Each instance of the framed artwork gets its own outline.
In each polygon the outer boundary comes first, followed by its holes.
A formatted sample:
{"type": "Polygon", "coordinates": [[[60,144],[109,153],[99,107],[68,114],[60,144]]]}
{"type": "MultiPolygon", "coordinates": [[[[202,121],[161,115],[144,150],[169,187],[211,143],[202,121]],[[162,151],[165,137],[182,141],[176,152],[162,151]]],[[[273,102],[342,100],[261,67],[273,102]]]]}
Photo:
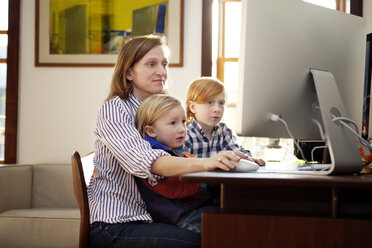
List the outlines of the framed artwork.
{"type": "Polygon", "coordinates": [[[98,0],[93,1],[87,0],[36,0],[35,41],[35,66],[56,66],[73,67],[77,66],[86,67],[111,67],[115,64],[118,50],[123,41],[135,36],[156,33],[166,36],[171,52],[170,67],[183,67],[183,36],[184,0],[98,0]]]}

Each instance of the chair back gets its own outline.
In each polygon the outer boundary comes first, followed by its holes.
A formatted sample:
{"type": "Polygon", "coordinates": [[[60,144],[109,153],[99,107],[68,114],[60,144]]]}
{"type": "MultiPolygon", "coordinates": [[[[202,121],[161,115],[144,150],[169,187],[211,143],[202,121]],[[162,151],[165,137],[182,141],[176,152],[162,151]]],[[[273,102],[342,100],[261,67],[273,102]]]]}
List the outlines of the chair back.
{"type": "Polygon", "coordinates": [[[76,150],[72,156],[72,169],[74,189],[75,196],[78,202],[80,210],[80,217],[81,221],[80,223],[79,246],[80,248],[84,248],[89,247],[90,231],[90,222],[89,209],[87,191],[87,187],[85,182],[83,168],[80,155],[76,150]]]}

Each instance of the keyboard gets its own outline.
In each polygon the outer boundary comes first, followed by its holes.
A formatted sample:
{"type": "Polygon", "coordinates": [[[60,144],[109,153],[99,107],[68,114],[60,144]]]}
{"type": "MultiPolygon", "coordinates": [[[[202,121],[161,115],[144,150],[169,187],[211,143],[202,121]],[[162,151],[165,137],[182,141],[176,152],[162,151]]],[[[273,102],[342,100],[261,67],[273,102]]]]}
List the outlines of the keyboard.
{"type": "Polygon", "coordinates": [[[283,162],[270,162],[266,163],[266,166],[260,168],[258,172],[282,172],[297,173],[301,174],[302,173],[307,174],[313,172],[323,172],[328,170],[331,166],[331,164],[324,164],[306,163],[302,163],[290,162],[287,161],[283,162]]]}
{"type": "Polygon", "coordinates": [[[331,168],[331,164],[302,164],[297,167],[297,170],[302,171],[325,171],[331,168]]]}

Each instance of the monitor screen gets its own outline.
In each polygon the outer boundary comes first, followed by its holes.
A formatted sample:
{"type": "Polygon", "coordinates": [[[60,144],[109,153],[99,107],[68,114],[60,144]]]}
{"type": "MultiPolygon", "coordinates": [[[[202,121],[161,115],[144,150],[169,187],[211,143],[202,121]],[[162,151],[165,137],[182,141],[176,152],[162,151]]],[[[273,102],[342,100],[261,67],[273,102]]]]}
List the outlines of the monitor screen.
{"type": "Polygon", "coordinates": [[[365,55],[365,41],[364,22],[363,18],[318,6],[298,0],[243,0],[242,7],[242,19],[241,42],[239,62],[239,90],[237,110],[237,134],[245,136],[284,138],[289,137],[288,133],[284,126],[277,122],[273,122],[268,118],[270,114],[280,115],[288,124],[289,128],[296,139],[320,139],[319,129],[315,122],[322,123],[322,118],[319,112],[317,95],[315,89],[312,76],[309,70],[313,68],[331,72],[335,79],[342,100],[349,118],[353,119],[361,128],[362,116],[364,63],[365,55]]]}

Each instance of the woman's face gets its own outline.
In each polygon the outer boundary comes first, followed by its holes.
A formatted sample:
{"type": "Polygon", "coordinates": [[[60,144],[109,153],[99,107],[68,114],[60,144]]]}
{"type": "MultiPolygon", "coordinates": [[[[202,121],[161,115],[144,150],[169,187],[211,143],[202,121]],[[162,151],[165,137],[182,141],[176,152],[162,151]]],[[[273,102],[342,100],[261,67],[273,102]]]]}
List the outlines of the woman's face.
{"type": "Polygon", "coordinates": [[[161,93],[163,90],[167,79],[168,69],[168,49],[163,46],[156,46],[149,51],[144,57],[135,64],[127,71],[126,78],[133,82],[133,93],[136,98],[142,101],[151,95],[161,93]]]}

